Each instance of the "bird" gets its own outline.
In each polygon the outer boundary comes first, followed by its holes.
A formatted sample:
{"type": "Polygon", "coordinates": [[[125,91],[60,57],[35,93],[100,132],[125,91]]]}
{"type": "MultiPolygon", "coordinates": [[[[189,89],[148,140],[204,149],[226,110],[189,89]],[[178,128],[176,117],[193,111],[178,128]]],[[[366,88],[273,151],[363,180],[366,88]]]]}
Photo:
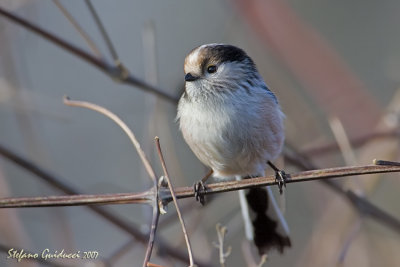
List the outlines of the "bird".
{"type": "MultiPolygon", "coordinates": [[[[279,169],[272,163],[280,154],[283,148],[285,136],[284,131],[284,114],[276,96],[269,88],[259,73],[254,62],[243,49],[229,44],[212,43],[199,46],[189,52],[184,61],[185,84],[184,91],[179,100],[176,119],[179,123],[179,127],[184,139],[192,151],[203,164],[209,167],[214,178],[220,180],[236,179],[238,180],[264,176],[269,165],[275,172],[280,192],[285,185],[286,175],[284,171],[279,169]]],[[[245,234],[248,239],[254,241],[260,255],[265,254],[273,247],[282,253],[286,247],[291,247],[289,228],[275,200],[271,188],[255,188],[239,191],[239,199],[244,222],[245,234]]],[[[201,182],[195,184],[196,197],[203,201],[202,193],[207,189],[203,183],[211,175],[207,175],[201,182]]]]}

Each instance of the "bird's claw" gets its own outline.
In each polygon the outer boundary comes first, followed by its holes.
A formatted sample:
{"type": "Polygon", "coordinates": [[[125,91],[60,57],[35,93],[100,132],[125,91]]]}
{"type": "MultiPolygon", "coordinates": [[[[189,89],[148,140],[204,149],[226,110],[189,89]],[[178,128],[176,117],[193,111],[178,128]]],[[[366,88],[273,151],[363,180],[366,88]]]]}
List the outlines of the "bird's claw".
{"type": "Polygon", "coordinates": [[[287,188],[286,187],[286,183],[287,177],[286,173],[282,170],[279,170],[275,171],[275,181],[277,182],[280,194],[284,193],[283,192],[283,187],[287,188]]]}
{"type": "Polygon", "coordinates": [[[201,181],[196,182],[193,187],[194,187],[195,199],[201,203],[201,205],[203,205],[205,204],[205,200],[204,196],[206,193],[206,189],[207,189],[204,184],[203,181],[199,180],[201,181]]]}

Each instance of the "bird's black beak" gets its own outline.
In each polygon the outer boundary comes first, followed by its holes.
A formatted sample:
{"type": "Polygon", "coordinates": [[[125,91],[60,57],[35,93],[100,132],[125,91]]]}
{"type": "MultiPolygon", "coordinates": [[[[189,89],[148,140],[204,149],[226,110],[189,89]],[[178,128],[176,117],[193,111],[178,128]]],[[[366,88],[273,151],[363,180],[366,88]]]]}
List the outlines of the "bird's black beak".
{"type": "Polygon", "coordinates": [[[198,79],[198,77],[194,76],[190,73],[187,73],[185,76],[185,81],[190,82],[190,81],[194,81],[198,79]]]}

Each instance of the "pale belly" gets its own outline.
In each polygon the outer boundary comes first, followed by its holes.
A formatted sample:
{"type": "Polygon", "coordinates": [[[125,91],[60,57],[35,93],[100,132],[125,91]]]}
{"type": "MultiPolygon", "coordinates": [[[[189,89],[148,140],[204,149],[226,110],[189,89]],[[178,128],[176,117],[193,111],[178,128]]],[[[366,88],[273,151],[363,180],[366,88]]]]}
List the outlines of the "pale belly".
{"type": "MultiPolygon", "coordinates": [[[[219,177],[223,178],[238,175],[244,176],[251,175],[263,175],[268,160],[273,160],[277,157],[281,150],[283,142],[283,136],[280,137],[282,129],[276,129],[267,121],[260,118],[255,121],[254,118],[250,122],[244,118],[249,116],[243,116],[239,117],[229,113],[217,112],[209,110],[202,110],[202,112],[197,112],[193,108],[190,112],[182,113],[180,117],[180,124],[183,135],[186,141],[192,150],[202,163],[213,169],[215,177],[219,177]]],[[[277,128],[283,128],[281,121],[277,128]]]]}

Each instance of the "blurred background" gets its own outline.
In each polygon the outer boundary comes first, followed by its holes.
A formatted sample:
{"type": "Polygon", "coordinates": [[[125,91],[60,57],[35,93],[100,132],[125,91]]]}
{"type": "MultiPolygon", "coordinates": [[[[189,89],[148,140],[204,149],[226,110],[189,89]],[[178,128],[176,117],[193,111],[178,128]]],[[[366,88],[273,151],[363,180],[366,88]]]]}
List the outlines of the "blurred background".
{"type": "MultiPolygon", "coordinates": [[[[113,45],[119,59],[131,75],[176,98],[181,94],[183,87],[183,61],[190,49],[205,43],[229,43],[243,48],[254,60],[270,88],[276,93],[286,115],[287,154],[295,149],[319,168],[349,165],[371,164],[374,158],[399,161],[400,63],[400,2],[395,0],[377,1],[278,0],[258,1],[254,0],[178,1],[97,0],[91,2],[113,45]]],[[[7,19],[1,11],[0,21],[0,145],[38,165],[80,192],[93,194],[100,193],[139,192],[149,188],[151,184],[136,152],[129,140],[112,121],[92,111],[64,106],[62,100],[64,95],[102,105],[118,115],[132,128],[158,175],[162,174],[154,143],[154,136],[160,137],[170,176],[175,186],[188,186],[203,177],[207,170],[196,158],[182,139],[175,121],[176,105],[174,101],[128,84],[119,82],[80,58],[7,19]]],[[[264,266],[400,266],[400,230],[376,218],[365,216],[342,195],[320,182],[289,184],[286,191],[286,217],[292,232],[292,247],[282,255],[273,250],[264,266]]],[[[44,249],[71,251],[97,251],[100,257],[95,262],[58,260],[54,262],[66,266],[141,266],[146,247],[127,232],[86,207],[62,207],[54,208],[0,209],[0,266],[45,266],[40,262],[6,259],[9,248],[22,248],[27,251],[40,252],[44,249]]],[[[214,195],[203,208],[192,199],[180,200],[196,259],[206,266],[219,266],[218,252],[211,242],[217,241],[215,226],[220,223],[228,228],[224,246],[233,248],[225,266],[257,266],[259,257],[245,240],[237,192],[214,195]]],[[[112,66],[114,59],[86,1],[1,0],[0,8],[14,14],[80,48],[112,66]],[[69,20],[66,11],[94,43],[84,38],[69,20]]],[[[336,179],[342,190],[350,190],[400,220],[399,197],[400,179],[397,173],[336,179]]],[[[64,195],[61,191],[0,155],[0,197],[64,195]]],[[[160,246],[154,251],[151,262],[167,266],[188,266],[164,248],[165,244],[186,257],[186,248],[174,208],[171,204],[168,214],[161,216],[156,242],[160,246]]],[[[139,232],[146,234],[151,220],[151,207],[139,205],[115,205],[104,208],[139,232]]],[[[283,159],[280,164],[288,172],[298,171],[298,167],[283,159]]]]}

